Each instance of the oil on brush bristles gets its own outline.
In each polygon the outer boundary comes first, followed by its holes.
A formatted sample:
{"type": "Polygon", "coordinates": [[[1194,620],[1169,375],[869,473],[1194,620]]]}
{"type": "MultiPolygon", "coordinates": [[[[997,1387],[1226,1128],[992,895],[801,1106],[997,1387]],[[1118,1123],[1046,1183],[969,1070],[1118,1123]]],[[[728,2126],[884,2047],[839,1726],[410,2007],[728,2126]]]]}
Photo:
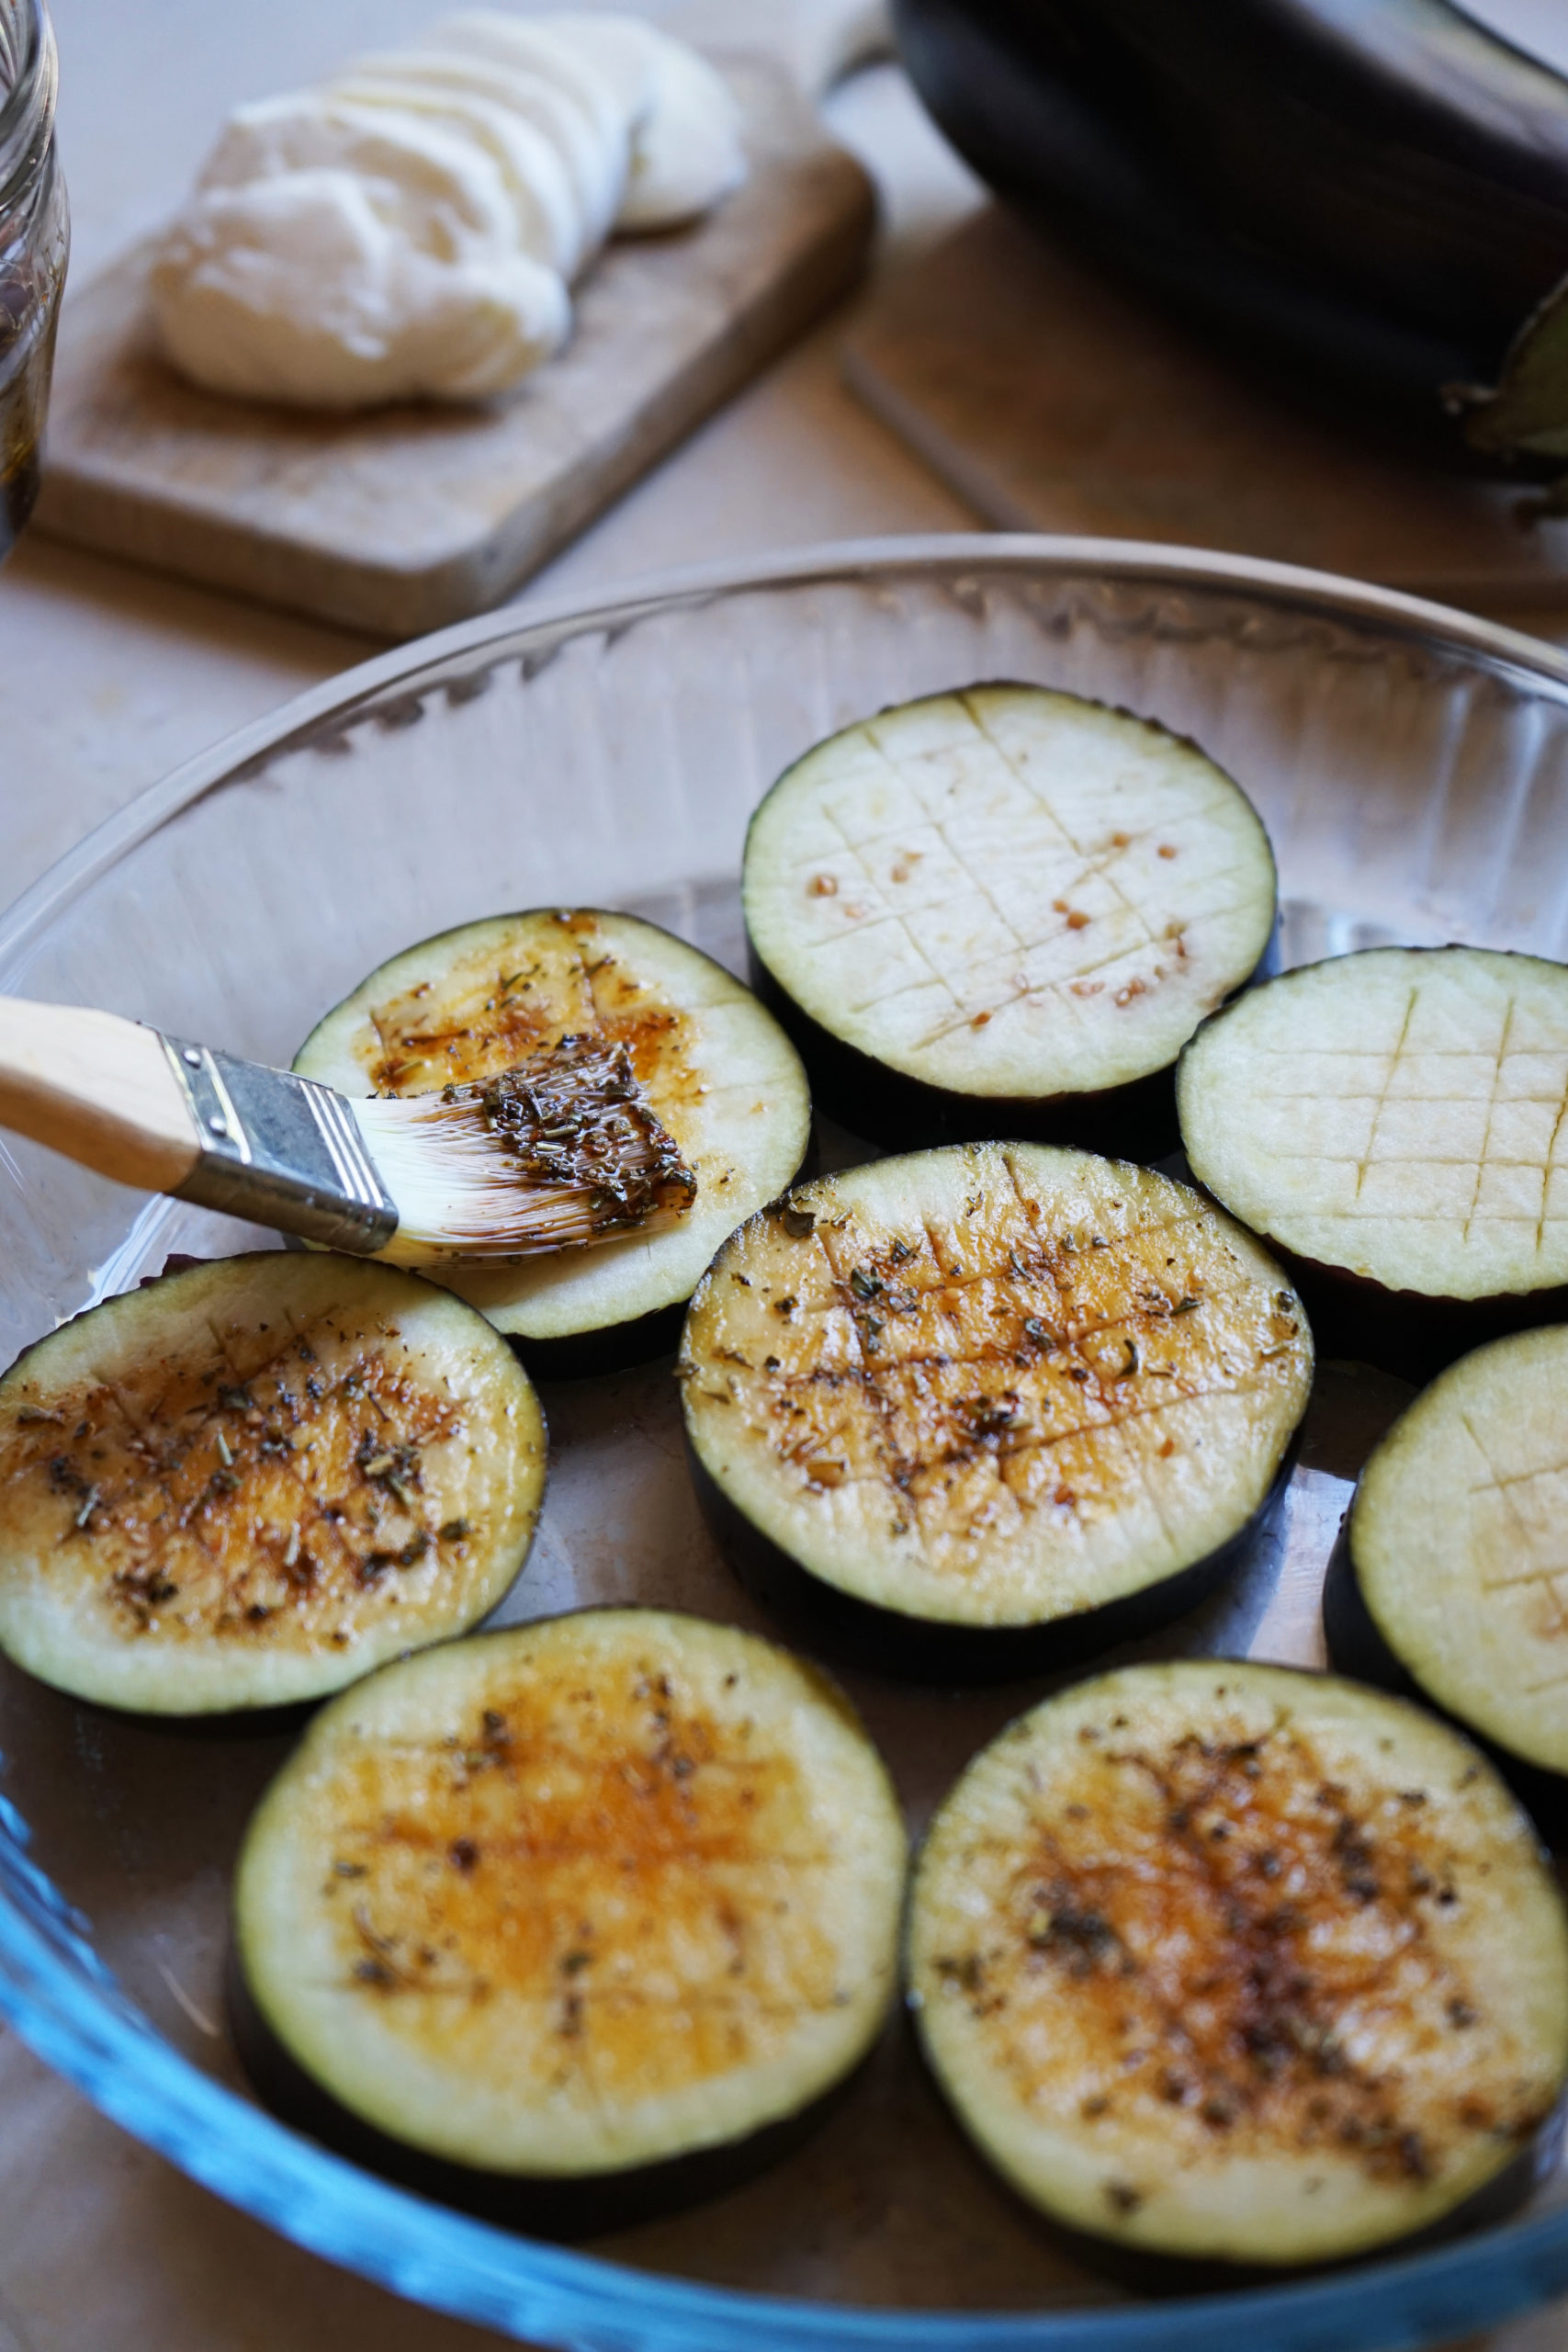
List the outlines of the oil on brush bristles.
{"type": "Polygon", "coordinates": [[[697,1182],[638,1087],[625,1047],[571,1035],[496,1078],[407,1097],[377,1097],[352,1104],[365,1141],[399,1213],[399,1231],[381,1255],[409,1264],[457,1258],[520,1257],[667,1226],[690,1209],[697,1182]]]}

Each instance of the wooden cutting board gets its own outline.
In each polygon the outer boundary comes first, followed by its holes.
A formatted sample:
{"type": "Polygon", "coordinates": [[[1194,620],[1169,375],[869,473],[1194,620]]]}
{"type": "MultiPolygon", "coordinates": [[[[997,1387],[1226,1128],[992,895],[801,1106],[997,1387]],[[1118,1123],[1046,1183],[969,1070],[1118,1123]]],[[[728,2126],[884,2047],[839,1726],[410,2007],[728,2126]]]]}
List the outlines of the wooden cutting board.
{"type": "Polygon", "coordinates": [[[997,206],[985,208],[887,284],[849,341],[842,364],[851,385],[985,519],[1007,528],[1109,535],[1183,543],[1297,562],[1481,607],[1568,604],[1568,521],[1524,526],[1521,489],[1450,473],[1337,431],[1261,388],[1192,334],[997,206]]]}
{"type": "Polygon", "coordinates": [[[741,105],[751,175],[711,216],[688,230],[612,243],[579,290],[573,341],[506,401],[477,407],[400,406],[342,420],[209,395],[185,383],[155,356],[143,293],[148,247],[127,255],[65,303],[36,529],[345,626],[394,637],[412,636],[500,602],[843,290],[862,269],[874,225],[874,194],[862,166],[829,139],[780,66],[760,56],[715,56],[741,105]]]}

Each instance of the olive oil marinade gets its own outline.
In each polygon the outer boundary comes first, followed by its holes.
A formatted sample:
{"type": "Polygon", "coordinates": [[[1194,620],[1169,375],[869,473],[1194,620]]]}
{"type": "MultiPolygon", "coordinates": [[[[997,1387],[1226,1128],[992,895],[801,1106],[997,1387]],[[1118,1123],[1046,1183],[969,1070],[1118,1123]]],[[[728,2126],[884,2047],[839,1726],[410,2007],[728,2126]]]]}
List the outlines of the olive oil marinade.
{"type": "Polygon", "coordinates": [[[47,405],[54,338],[54,311],[40,312],[33,275],[27,264],[13,269],[0,255],[0,561],[4,560],[31,512],[39,490],[43,422],[47,405]]]}

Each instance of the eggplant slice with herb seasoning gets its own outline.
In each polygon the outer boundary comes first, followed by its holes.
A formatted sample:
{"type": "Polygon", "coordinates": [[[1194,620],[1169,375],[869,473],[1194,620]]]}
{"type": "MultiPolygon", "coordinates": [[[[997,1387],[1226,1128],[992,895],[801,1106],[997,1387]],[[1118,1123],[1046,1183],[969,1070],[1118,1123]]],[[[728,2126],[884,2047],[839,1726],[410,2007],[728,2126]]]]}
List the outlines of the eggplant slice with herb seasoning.
{"type": "Polygon", "coordinates": [[[346,1094],[415,1093],[496,1078],[572,1038],[626,1051],[637,1084],[697,1182],[694,1203],[675,1226],[508,1263],[429,1269],[431,1275],[478,1306],[539,1375],[573,1376],[641,1362],[675,1345],[684,1304],[719,1242],[746,1216],[794,1180],[808,1148],[811,1107],[804,1071],[785,1035],[744,987],[705,955],[637,917],[591,910],[537,910],[472,923],[424,942],[382,965],[316,1027],[293,1067],[346,1094]]]}
{"type": "Polygon", "coordinates": [[[1157,1156],[1175,1143],[1172,1067],[1200,1021],[1252,977],[1271,942],[1277,878],[1266,831],[1240,788],[1196,747],[1156,724],[1068,694],[1003,683],[931,696],[887,710],[822,742],[783,775],[751,819],[742,888],[755,985],[803,1051],[819,1102],[858,1134],[905,1146],[973,1136],[1028,1136],[1157,1156]]]}
{"type": "Polygon", "coordinates": [[[293,1704],[335,1690],[394,1654],[468,1631],[501,1600],[525,1564],[544,1493],[547,1441],[536,1396],[511,1351],[477,1312],[412,1273],[333,1255],[269,1251],[195,1266],[98,1306],[31,1347],[0,1381],[0,1650],[44,1681],[83,1698],[137,1713],[186,1717],[293,1704]]]}
{"type": "Polygon", "coordinates": [[[1012,1724],[971,1764],[938,1811],[914,1871],[907,1941],[908,1996],[935,2077],[976,2145],[1030,2205],[1091,2243],[1179,2262],[1283,2267],[1345,2259],[1524,2195],[1568,2072],[1568,1921],[1527,1818],[1471,1743],[1419,1709],[1338,1679],[1255,1664],[1193,1660],[1130,1668],[1068,1689],[1012,1724]]]}
{"type": "Polygon", "coordinates": [[[1562,1531],[1568,1515],[1568,1328],[1514,1335],[1472,1352],[1434,1381],[1387,1431],[1366,1464],[1330,1566],[1323,1611],[1331,1654],[1340,1668],[1423,1697],[1492,1747],[1532,1808],[1561,1824],[1568,1808],[1568,1596],[1562,1531]]]}
{"type": "Polygon", "coordinates": [[[1183,1142],[1194,1176],[1235,1216],[1281,1250],[1302,1285],[1324,1347],[1421,1380],[1483,1340],[1568,1314],[1568,967],[1534,956],[1453,946],[1371,949],[1292,971],[1260,987],[1206,1023],[1183,1055],[1177,1085],[1183,1142]]]}
{"type": "Polygon", "coordinates": [[[1069,1662],[1156,1626],[1194,1605],[1243,1555],[1279,1492],[1312,1381],[1313,1346],[1297,1298],[1254,1240],[1190,1189],[1155,1172],[1053,1147],[986,1144],[885,1159],[807,1184],[751,1219],[720,1251],[692,1302],[678,1367],[693,1471],[710,1524],[741,1577],[808,1637],[864,1665],[939,1681],[1002,1679],[1069,1662]]]}
{"type": "Polygon", "coordinates": [[[295,2120],[425,2190],[545,2232],[577,2235],[728,2187],[807,2131],[878,2038],[897,1988],[897,1945],[907,1856],[902,1823],[886,1770],[847,1700],[815,1669],[753,1634],[664,1611],[618,1608],[573,1613],[451,1645],[385,1669],[321,1713],[262,1803],[248,1831],[236,1879],[237,2027],[254,2079],[295,2120]]]}

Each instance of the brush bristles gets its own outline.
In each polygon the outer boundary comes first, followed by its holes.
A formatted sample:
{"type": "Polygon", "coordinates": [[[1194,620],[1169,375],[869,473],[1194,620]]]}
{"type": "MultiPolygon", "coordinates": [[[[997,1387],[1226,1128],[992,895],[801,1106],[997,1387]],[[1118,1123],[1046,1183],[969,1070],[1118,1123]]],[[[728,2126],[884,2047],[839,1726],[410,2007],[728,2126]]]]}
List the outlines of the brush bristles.
{"type": "Polygon", "coordinates": [[[396,1262],[418,1264],[450,1259],[517,1258],[667,1227],[690,1209],[697,1182],[638,1088],[625,1048],[570,1036],[499,1078],[407,1097],[377,1097],[351,1103],[367,1147],[399,1212],[398,1232],[380,1255],[396,1262]]]}

